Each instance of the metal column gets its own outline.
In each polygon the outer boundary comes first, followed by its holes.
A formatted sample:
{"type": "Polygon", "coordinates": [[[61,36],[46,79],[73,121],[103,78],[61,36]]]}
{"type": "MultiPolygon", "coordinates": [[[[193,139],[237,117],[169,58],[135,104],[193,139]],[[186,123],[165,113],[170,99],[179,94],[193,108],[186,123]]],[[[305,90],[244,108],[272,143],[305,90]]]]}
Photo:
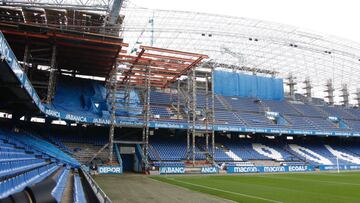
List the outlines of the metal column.
{"type": "Polygon", "coordinates": [[[29,52],[29,45],[27,44],[26,43],[25,48],[23,59],[23,70],[25,73],[26,75],[28,72],[28,68],[29,52]]]}
{"type": "Polygon", "coordinates": [[[117,63],[114,64],[116,64],[109,78],[110,100],[111,112],[109,136],[109,162],[112,163],[113,159],[113,152],[114,138],[116,123],[116,106],[115,108],[117,85],[117,63]]]}
{"type": "Polygon", "coordinates": [[[178,79],[177,82],[177,102],[176,106],[177,110],[177,119],[181,118],[180,117],[180,79],[178,79]]]}
{"type": "MultiPolygon", "coordinates": [[[[149,129],[150,111],[150,97],[151,83],[150,79],[151,69],[149,66],[146,66],[146,71],[144,95],[144,119],[143,124],[144,122],[143,129],[143,138],[142,140],[144,144],[143,145],[143,149],[144,157],[147,158],[148,156],[148,149],[149,133],[149,129]]],[[[145,160],[146,162],[148,161],[146,160],[145,160]]]]}
{"type": "MultiPolygon", "coordinates": [[[[185,94],[185,100],[187,108],[187,122],[188,126],[187,131],[187,144],[186,153],[187,161],[190,161],[190,137],[191,131],[190,126],[191,122],[190,109],[191,104],[190,103],[190,96],[189,94],[185,94]]],[[[191,92],[191,88],[190,85],[191,85],[190,81],[191,76],[191,72],[189,71],[187,75],[187,82],[186,80],[187,92],[189,93],[191,92]]]]}
{"type": "Polygon", "coordinates": [[[190,110],[192,118],[191,121],[192,121],[191,124],[192,142],[192,160],[193,164],[195,164],[196,156],[196,131],[195,127],[196,123],[196,73],[194,69],[192,70],[191,85],[191,100],[190,104],[191,106],[191,110],[190,110]]]}
{"type": "Polygon", "coordinates": [[[206,151],[205,149],[206,154],[209,154],[209,122],[210,118],[209,103],[209,86],[208,88],[209,83],[208,78],[208,74],[206,74],[205,77],[205,96],[206,94],[205,101],[205,131],[206,147],[206,151]]]}
{"type": "Polygon", "coordinates": [[[211,131],[212,141],[211,146],[212,144],[212,151],[211,158],[212,156],[212,161],[215,162],[215,133],[214,129],[215,121],[215,101],[214,84],[214,71],[215,67],[211,67],[211,96],[212,100],[211,113],[211,131]]]}
{"type": "Polygon", "coordinates": [[[53,45],[52,48],[52,53],[50,69],[49,81],[48,86],[47,97],[46,102],[49,103],[51,102],[55,93],[56,79],[57,75],[56,58],[56,52],[57,48],[56,45],[53,45]]]}

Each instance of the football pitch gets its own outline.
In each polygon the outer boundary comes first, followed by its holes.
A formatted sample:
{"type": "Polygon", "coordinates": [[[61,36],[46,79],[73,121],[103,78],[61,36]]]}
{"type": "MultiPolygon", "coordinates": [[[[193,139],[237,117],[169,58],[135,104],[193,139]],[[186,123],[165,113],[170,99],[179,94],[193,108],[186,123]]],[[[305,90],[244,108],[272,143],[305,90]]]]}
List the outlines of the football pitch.
{"type": "Polygon", "coordinates": [[[282,202],[301,203],[352,203],[360,203],[360,172],[344,172],[342,173],[302,173],[280,174],[264,174],[242,175],[190,175],[152,176],[153,179],[179,186],[195,191],[212,195],[238,202],[250,203],[259,202],[271,202],[278,203],[282,202]]]}

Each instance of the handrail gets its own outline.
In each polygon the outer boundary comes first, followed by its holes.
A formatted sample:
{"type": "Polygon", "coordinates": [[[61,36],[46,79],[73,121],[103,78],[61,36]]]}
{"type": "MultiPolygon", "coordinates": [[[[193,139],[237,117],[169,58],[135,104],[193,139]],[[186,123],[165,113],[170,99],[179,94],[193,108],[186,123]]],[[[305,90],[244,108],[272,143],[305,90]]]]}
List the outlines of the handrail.
{"type": "Polygon", "coordinates": [[[120,166],[122,167],[122,165],[123,161],[121,157],[119,148],[117,144],[114,145],[115,150],[118,160],[120,166]]]}
{"type": "Polygon", "coordinates": [[[148,162],[147,156],[146,158],[145,156],[140,145],[138,144],[137,143],[136,148],[138,150],[136,150],[139,154],[141,158],[145,165],[145,167],[148,167],[149,163],[148,162]]]}
{"type": "Polygon", "coordinates": [[[112,201],[111,200],[95,181],[91,176],[92,175],[88,174],[84,168],[84,166],[83,165],[80,169],[86,180],[89,184],[94,193],[98,199],[100,203],[112,203],[112,201]]]}

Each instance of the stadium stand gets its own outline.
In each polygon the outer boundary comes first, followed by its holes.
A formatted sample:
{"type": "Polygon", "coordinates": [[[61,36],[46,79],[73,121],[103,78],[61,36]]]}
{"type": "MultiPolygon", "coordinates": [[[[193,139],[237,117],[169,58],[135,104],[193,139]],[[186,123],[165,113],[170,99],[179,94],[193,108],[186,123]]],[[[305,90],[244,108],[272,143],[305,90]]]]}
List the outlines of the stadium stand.
{"type": "MultiPolygon", "coordinates": [[[[215,116],[216,124],[253,128],[265,128],[289,130],[295,130],[329,132],[356,132],[360,129],[357,115],[359,110],[356,108],[347,108],[340,106],[317,105],[310,103],[304,103],[299,101],[275,100],[262,100],[257,98],[245,97],[215,95],[215,116]],[[266,116],[266,112],[272,112],[279,113],[279,117],[282,121],[271,119],[266,116]],[[335,117],[342,122],[342,125],[336,122],[329,120],[329,117],[335,117]]],[[[57,88],[54,100],[50,107],[61,112],[76,112],[80,115],[94,117],[109,116],[109,108],[106,100],[105,85],[101,82],[84,79],[72,79],[66,76],[62,76],[57,88]]],[[[176,118],[174,110],[170,108],[172,103],[176,103],[177,99],[176,95],[171,96],[170,93],[158,90],[152,90],[150,96],[150,111],[152,119],[175,123],[186,123],[185,119],[180,119],[176,118]]],[[[137,92],[133,91],[131,96],[133,106],[131,115],[141,117],[140,109],[142,105],[137,92]]],[[[198,92],[197,99],[199,112],[204,105],[206,96],[198,92]]],[[[179,97],[182,114],[187,111],[184,105],[185,100],[182,92],[179,97]]],[[[119,115],[125,116],[129,116],[129,112],[122,112],[118,111],[119,115]]],[[[53,140],[54,144],[57,141],[53,140]]]]}
{"type": "MultiPolygon", "coordinates": [[[[14,128],[16,132],[7,128],[1,127],[0,132],[0,201],[17,193],[24,192],[26,188],[31,188],[38,184],[49,184],[45,183],[49,178],[54,180],[55,184],[54,187],[48,188],[53,198],[58,202],[62,202],[62,198],[69,199],[68,197],[74,197],[74,200],[78,202],[87,202],[86,195],[83,190],[80,175],[75,175],[76,181],[74,180],[77,188],[73,188],[68,183],[73,172],[79,166],[79,162],[42,138],[35,135],[36,133],[25,132],[18,128],[14,128]],[[74,194],[69,194],[70,192],[74,194]]],[[[65,145],[61,141],[57,140],[61,146],[65,145]]]]}
{"type": "MultiPolygon", "coordinates": [[[[163,161],[177,161],[186,160],[186,140],[182,139],[178,140],[174,140],[170,139],[171,140],[156,139],[158,140],[152,140],[150,143],[152,147],[150,148],[153,149],[149,151],[149,156],[151,160],[158,160],[158,158],[163,161]]],[[[205,159],[204,155],[198,154],[196,154],[196,158],[199,159],[205,159]]],[[[197,150],[200,151],[199,147],[197,147],[197,150]]]]}
{"type": "MultiPolygon", "coordinates": [[[[219,137],[216,142],[215,153],[215,158],[216,162],[221,163],[245,165],[249,163],[255,164],[264,163],[275,165],[300,165],[309,164],[317,166],[322,164],[325,165],[336,165],[337,160],[339,164],[359,164],[359,160],[358,155],[359,151],[354,147],[349,146],[349,150],[342,146],[333,144],[331,145],[317,141],[313,141],[311,140],[306,142],[300,141],[274,141],[267,139],[256,140],[242,139],[231,139],[223,137],[219,137]]],[[[155,148],[150,150],[150,158],[155,166],[184,166],[182,161],[186,159],[186,145],[181,145],[179,141],[175,138],[170,138],[162,137],[162,139],[156,138],[151,141],[151,146],[155,148]]]]}

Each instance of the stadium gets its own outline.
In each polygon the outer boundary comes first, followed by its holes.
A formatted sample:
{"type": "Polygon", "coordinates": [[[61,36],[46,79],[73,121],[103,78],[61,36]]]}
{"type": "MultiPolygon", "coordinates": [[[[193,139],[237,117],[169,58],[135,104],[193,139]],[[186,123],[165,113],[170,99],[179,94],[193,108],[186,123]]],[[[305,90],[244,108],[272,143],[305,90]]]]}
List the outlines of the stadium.
{"type": "Polygon", "coordinates": [[[74,0],[1,0],[0,12],[0,203],[95,202],[331,202],[360,202],[360,77],[360,43],[291,26],[260,20],[205,13],[149,9],[133,6],[128,1],[74,0]]]}

